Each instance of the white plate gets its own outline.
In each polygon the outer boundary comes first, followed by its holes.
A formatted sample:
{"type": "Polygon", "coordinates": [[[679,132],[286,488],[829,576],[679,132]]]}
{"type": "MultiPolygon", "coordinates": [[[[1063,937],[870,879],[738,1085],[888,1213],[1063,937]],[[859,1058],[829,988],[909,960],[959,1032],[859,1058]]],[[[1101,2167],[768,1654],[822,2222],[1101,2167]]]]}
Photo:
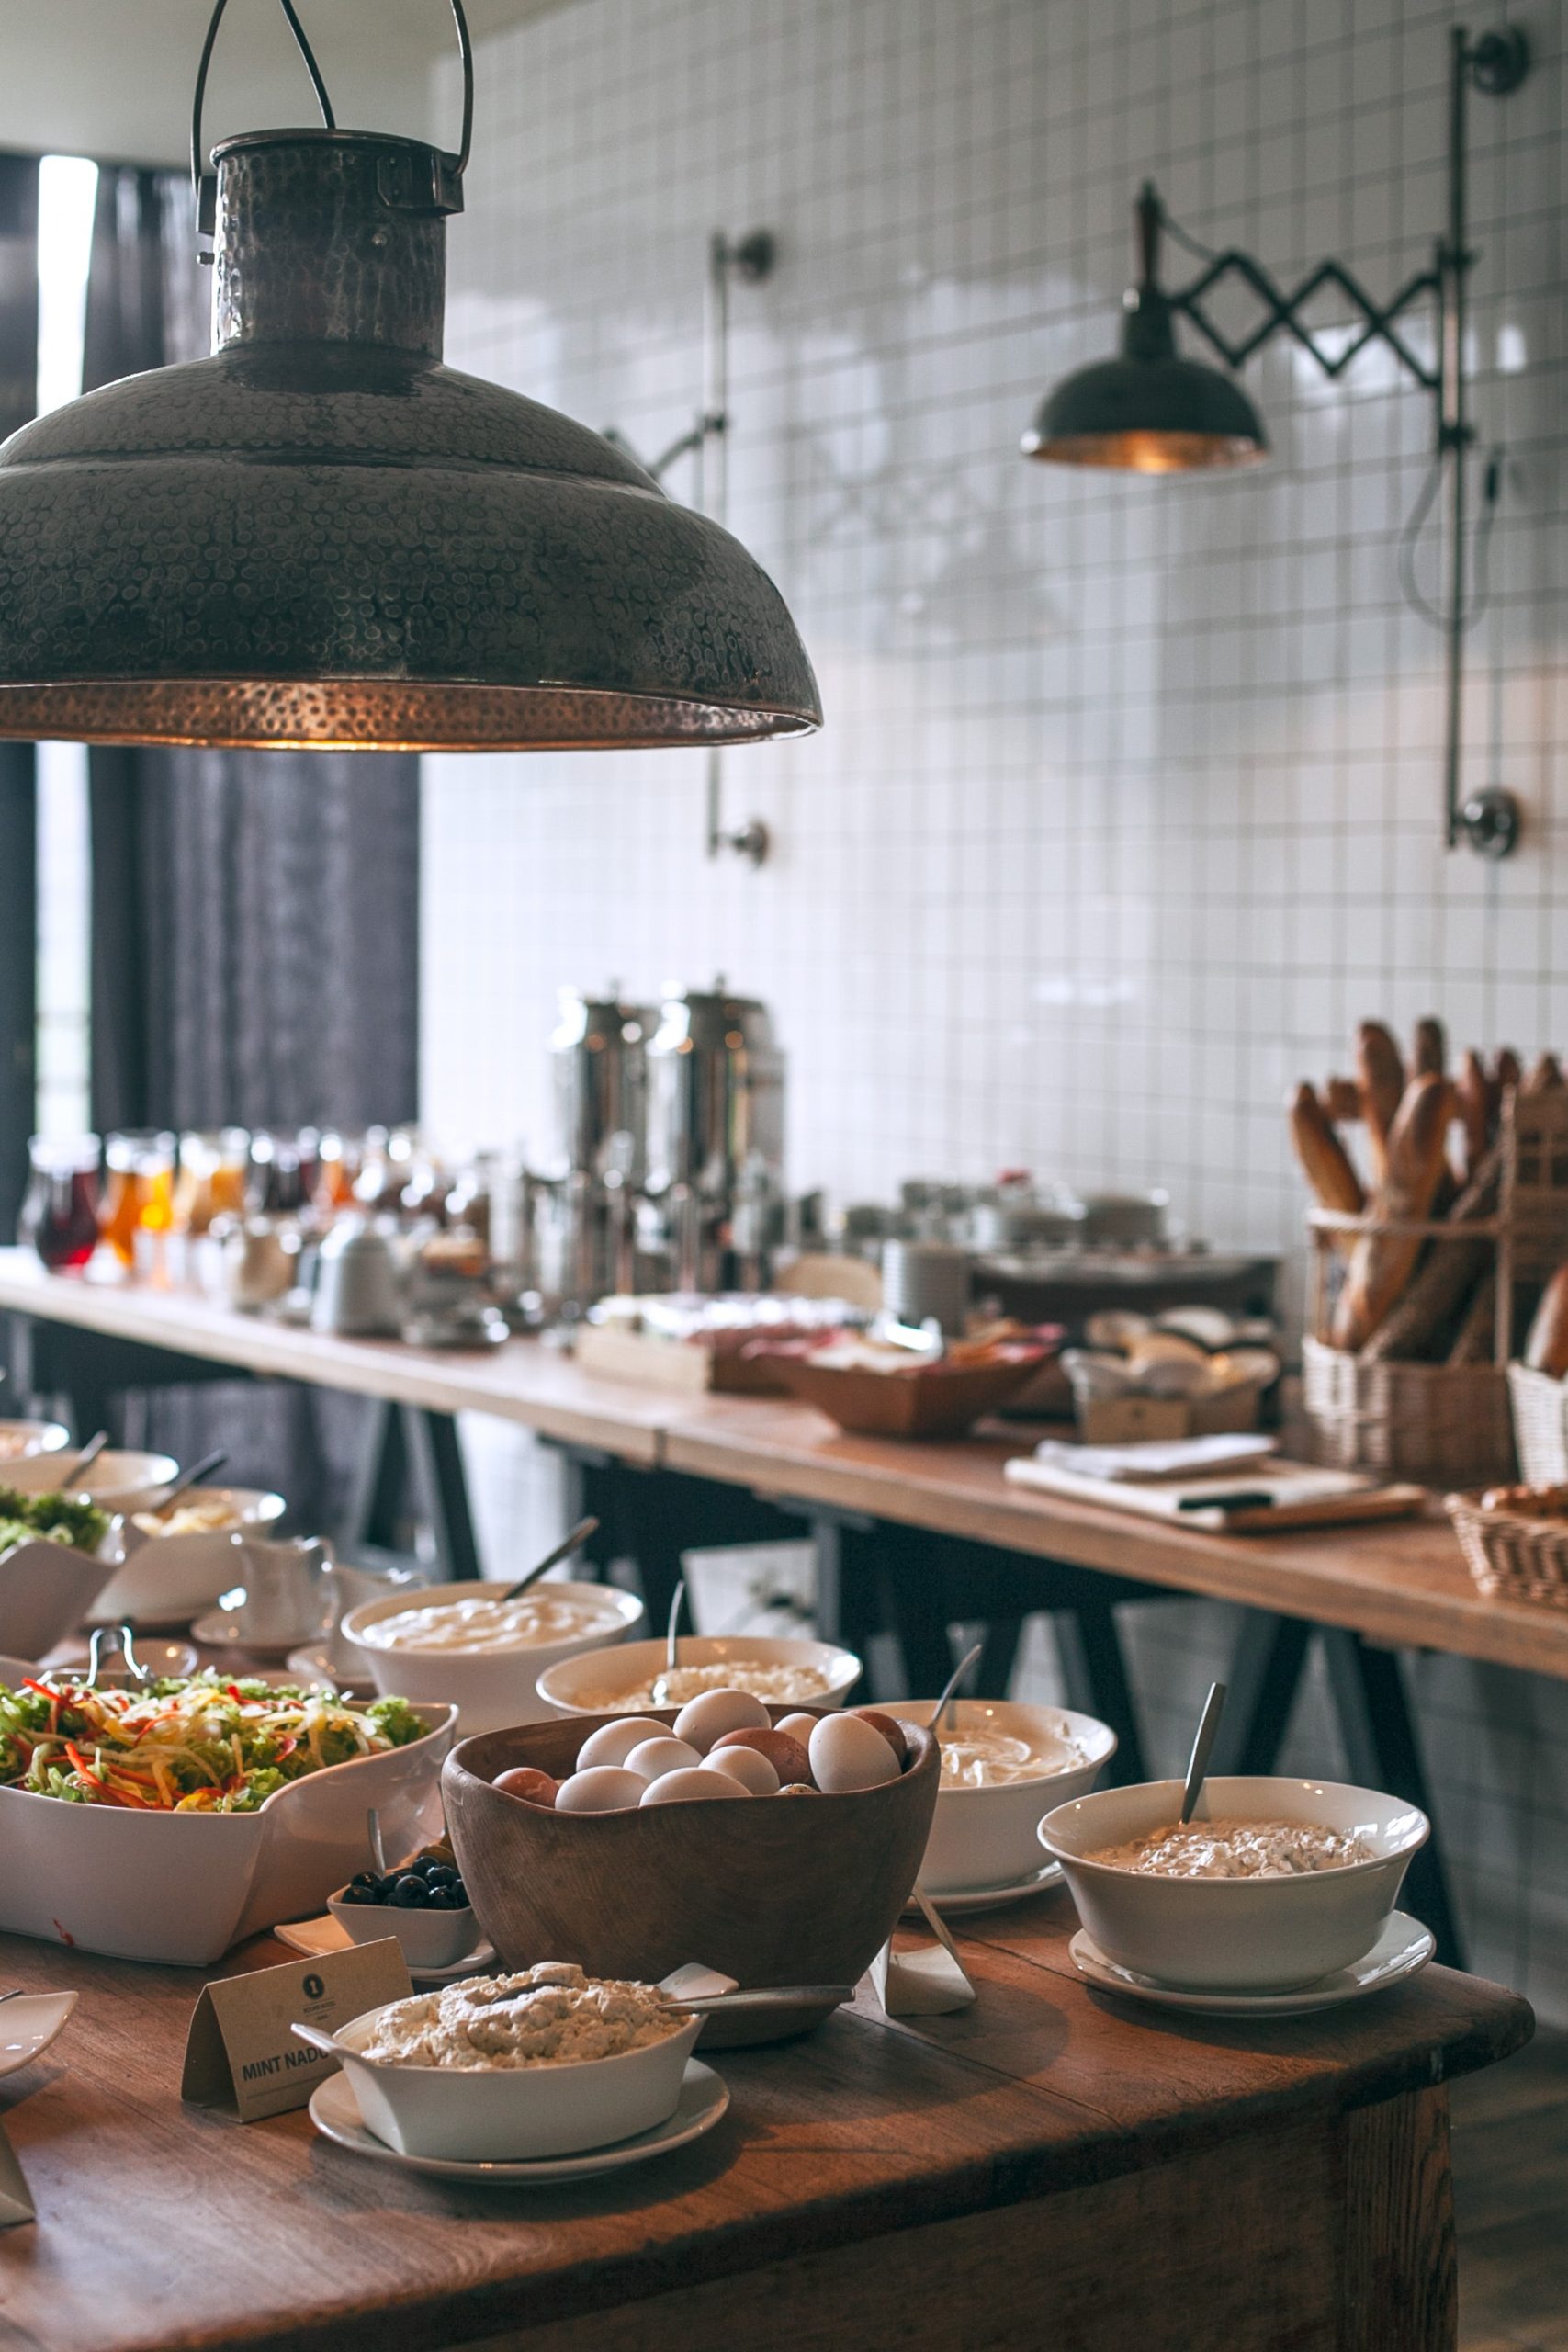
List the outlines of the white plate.
{"type": "Polygon", "coordinates": [[[697,2139],[714,2127],[727,2111],[730,2094],[721,2078],[704,2064],[688,2059],[677,2109],[663,2124],[610,2146],[565,2157],[508,2162],[471,2162],[404,2155],[371,2133],[363,2122],[352,2086],[340,2071],[317,2086],[308,2109],[318,2131],[337,2144],[370,2158],[427,2175],[477,2184],[515,2185],[557,2183],[608,2174],[658,2156],[697,2139]]]}
{"type": "Polygon", "coordinates": [[[296,1680],[308,1684],[319,1684],[336,1694],[342,1687],[326,1644],[291,1649],[285,1661],[288,1670],[296,1680]]]}
{"type": "Polygon", "coordinates": [[[7,2076],[33,2061],[46,2050],[64,2026],[75,2006],[78,1996],[73,1991],[56,1994],[21,1995],[0,2004],[0,2077],[7,2076]]]}
{"type": "MultiPolygon", "coordinates": [[[[338,1921],[328,1915],[276,1926],[272,1932],[282,1941],[306,1957],[316,1958],[353,1947],[353,1939],[338,1921]]],[[[438,1970],[410,1966],[410,1978],[423,1986],[439,1986],[490,1971],[498,1960],[494,1946],[486,1939],[460,1960],[438,1970]]]]}
{"type": "Polygon", "coordinates": [[[1134,1973],[1107,1959],[1082,1928],[1071,1939],[1068,1952],[1082,1974],[1097,1987],[1168,2009],[1233,2018],[1288,2018],[1316,2013],[1382,1992],[1418,1973],[1432,1957],[1436,1942],[1431,1931],[1403,1912],[1394,1911],[1376,1943],[1360,1960],[1306,1986],[1274,1994],[1187,1991],[1134,1973]]]}
{"type": "MultiPolygon", "coordinates": [[[[1021,1879],[985,1887],[952,1892],[934,1892],[927,1888],[927,1899],[945,1917],[964,1917],[1001,1908],[1024,1899],[1060,1882],[1063,1873],[1059,1862],[1050,1861],[1021,1879]]],[[[904,1911],[907,1917],[919,1917],[919,1910],[912,1898],[904,1911]]]]}
{"type": "Polygon", "coordinates": [[[221,1651],[231,1651],[260,1660],[280,1662],[299,1645],[299,1634],[278,1640],[267,1640],[243,1633],[238,1621],[238,1612],[219,1609],[196,1619],[189,1628],[192,1639],[199,1645],[221,1651]]]}

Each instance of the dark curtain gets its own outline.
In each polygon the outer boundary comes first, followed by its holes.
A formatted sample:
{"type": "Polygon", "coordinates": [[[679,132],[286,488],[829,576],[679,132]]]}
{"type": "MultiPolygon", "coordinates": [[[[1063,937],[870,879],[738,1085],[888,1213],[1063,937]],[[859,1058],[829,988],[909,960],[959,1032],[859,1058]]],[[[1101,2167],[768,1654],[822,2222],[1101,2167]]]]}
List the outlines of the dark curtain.
{"type": "MultiPolygon", "coordinates": [[[[353,1128],[412,1119],[417,1107],[418,759],[405,755],[248,753],[94,749],[90,778],[94,878],[93,1100],[98,1127],[292,1127],[310,1122],[353,1128]]],[[[85,384],[205,353],[210,273],[196,264],[189,184],[177,175],[106,169],[100,175],[87,305],[85,384]]],[[[150,1395],[142,1413],[144,1434],[184,1458],[213,1442],[230,1446],[231,1476],[280,1484],[297,1517],[331,1522],[361,1440],[363,1408],[314,1391],[202,1388],[150,1395]]]]}
{"type": "MultiPolygon", "coordinates": [[[[11,1240],[27,1181],[28,1140],[36,1114],[36,811],[33,749],[29,743],[0,743],[0,1238],[11,1240]]],[[[0,154],[0,440],[28,421],[35,413],[37,389],[38,269],[37,259],[38,167],[36,159],[0,154]]]]}

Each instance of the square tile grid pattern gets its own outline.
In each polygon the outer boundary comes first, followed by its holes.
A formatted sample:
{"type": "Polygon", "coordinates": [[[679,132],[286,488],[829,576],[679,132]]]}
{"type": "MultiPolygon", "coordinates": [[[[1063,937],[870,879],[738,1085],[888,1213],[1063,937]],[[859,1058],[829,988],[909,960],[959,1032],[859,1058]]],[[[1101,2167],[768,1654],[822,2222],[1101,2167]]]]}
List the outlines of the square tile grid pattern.
{"type": "MultiPolygon", "coordinates": [[[[1466,779],[1506,782],[1526,806],[1526,843],[1501,867],[1440,847],[1440,640],[1400,595],[1399,544],[1431,458],[1430,399],[1374,351],[1331,385],[1286,341],[1247,368],[1275,453],[1261,469],[1162,482],[1023,464],[1016,444],[1050,381],[1113,348],[1136,183],[1149,174],[1194,236],[1257,253],[1286,285],[1333,254],[1381,295],[1425,264],[1442,224],[1449,6],[1410,0],[586,0],[482,43],[468,214],[451,225],[447,357],[660,451],[700,406],[702,277],[710,231],[776,232],[774,276],[734,289],[729,520],[783,587],[817,663],[829,723],[817,739],[725,755],[726,821],[762,815],[776,841],[763,870],[704,856],[701,754],[572,754],[425,763],[424,1116],[453,1142],[550,1141],[544,1047],[561,981],[651,994],[715,976],[769,1002],[789,1057],[789,1172],[843,1199],[887,1194],[901,1177],[1027,1167],[1085,1185],[1168,1184],[1186,1227],[1215,1244],[1286,1251],[1299,1296],[1302,1191],[1287,1156],[1280,1101],[1297,1077],[1344,1068],[1357,1019],[1443,1013],[1456,1042],[1568,1046],[1568,688],[1563,667],[1563,26],[1555,10],[1529,11],[1536,71],[1512,98],[1472,100],[1473,403],[1483,448],[1504,452],[1486,605],[1467,639],[1466,779]]],[[[1428,1658],[1412,1668],[1473,1958],[1568,2020],[1568,1690],[1428,1658]]],[[[1163,1761],[1178,1754],[1225,1622],[1224,1611],[1161,1607],[1141,1680],[1163,1761]]],[[[473,1432],[480,1507],[497,1574],[556,1509],[554,1470],[508,1431],[473,1432]]],[[[1316,1695],[1294,1734],[1292,1765],[1338,1769],[1316,1695]]],[[[1023,1677],[1043,1690],[1053,1670],[1043,1630],[1023,1677]]],[[[1428,531],[1416,562],[1430,593],[1439,548],[1428,531]]],[[[1325,301],[1313,324],[1344,334],[1348,316],[1325,301]]]]}

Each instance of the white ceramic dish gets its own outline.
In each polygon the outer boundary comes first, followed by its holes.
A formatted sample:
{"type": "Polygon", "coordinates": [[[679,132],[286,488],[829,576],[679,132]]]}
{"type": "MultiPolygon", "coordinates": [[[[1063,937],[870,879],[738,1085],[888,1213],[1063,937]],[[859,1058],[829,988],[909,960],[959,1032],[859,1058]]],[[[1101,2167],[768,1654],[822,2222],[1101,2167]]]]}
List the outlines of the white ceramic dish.
{"type": "Polygon", "coordinates": [[[584,2155],[509,2162],[473,2162],[404,2154],[378,2138],[365,2124],[351,2084],[342,2072],[316,2087],[308,2108],[314,2125],[325,2137],[353,2153],[432,2177],[479,2185],[510,2186],[547,2185],[610,2174],[671,2152],[712,2131],[728,2109],[729,2094],[721,2078],[700,2061],[687,2060],[674,2111],[660,2125],[584,2155]]]}
{"type": "Polygon", "coordinates": [[[1069,1942],[1069,1953],[1081,1973],[1098,1988],[1163,2009],[1232,2018],[1276,2018],[1314,2014],[1384,1991],[1420,1972],[1433,1956],[1436,1940],[1429,1930],[1403,1912],[1394,1911],[1372,1948],[1351,1965],[1292,1992],[1271,1994],[1196,1993],[1168,1985],[1120,1967],[1106,1959],[1085,1929],[1080,1928],[1069,1942]]]}
{"type": "MultiPolygon", "coordinates": [[[[305,1957],[317,1958],[351,1948],[353,1939],[331,1915],[325,1913],[319,1917],[280,1924],[274,1930],[279,1940],[305,1957]]],[[[440,1968],[425,1968],[408,1962],[410,1976],[423,1988],[434,1988],[470,1976],[492,1973],[498,1962],[494,1946],[483,1939],[457,1961],[440,1968]]]]}
{"type": "Polygon", "coordinates": [[[540,2066],[480,2071],[369,2062],[354,2053],[367,2042],[388,2003],[338,2029],[335,2038],[364,2121],[379,2139],[404,2154],[465,2162],[505,2163],[581,2154],[653,2130],[669,2120],[678,2109],[686,2061],[705,2020],[697,2015],[658,2043],[607,2058],[540,2066]]]}
{"type": "Polygon", "coordinates": [[[1430,1832],[1426,1815],[1399,1799],[1350,1785],[1271,1776],[1210,1778],[1199,1799],[1197,1817],[1310,1822],[1359,1836],[1372,1851],[1369,1861],[1300,1875],[1240,1878],[1179,1878],[1148,1874],[1085,1859],[1093,1850],[1118,1845],[1177,1819],[1183,1784],[1174,1780],[1101,1791],[1055,1808],[1039,1825],[1040,1843],[1062,1864],[1083,1926],[1105,1959],[1139,1975],[1195,1991],[1268,1993],[1298,1989],[1356,1962],[1374,1945],[1393,1912],[1408,1863],[1430,1832]]]}
{"type": "MultiPolygon", "coordinates": [[[[1099,1719],[1070,1711],[1004,1701],[959,1701],[954,1710],[958,1736],[992,1730],[1038,1747],[1047,1741],[1071,1743],[1080,1759],[1042,1777],[979,1789],[942,1784],[920,1873],[921,1886],[931,1898],[1000,1887],[1025,1879],[1039,1867],[1038,1825],[1043,1815],[1060,1803],[1088,1793],[1118,1746],[1114,1731],[1099,1719]]],[[[935,1702],[897,1702],[889,1712],[929,1726],[935,1702]]]]}
{"type": "Polygon", "coordinates": [[[0,1419],[0,1484],[11,1483],[6,1474],[19,1461],[61,1453],[70,1442],[69,1432],[65,1426],[53,1421],[21,1419],[0,1419]]]}
{"type": "Polygon", "coordinates": [[[63,2028],[79,1998],[74,1990],[52,1994],[21,1995],[0,2004],[0,2079],[16,2072],[42,2054],[63,2028]]]}
{"type": "Polygon", "coordinates": [[[296,1680],[308,1686],[316,1685],[335,1693],[342,1686],[332,1662],[330,1651],[325,1642],[291,1650],[284,1661],[288,1672],[296,1680]]]}
{"type": "Polygon", "coordinates": [[[501,1651],[389,1649],[376,1644],[375,1624],[419,1605],[475,1596],[497,1599],[504,1587],[470,1580],[426,1591],[395,1591],[350,1610],[337,1627],[338,1645],[352,1651],[378,1690],[398,1690],[411,1697],[449,1700],[458,1706],[461,1736],[546,1719],[554,1712],[536,1690],[544,1670],[626,1642],[644,1623],[641,1599],[610,1585],[560,1580],[550,1583],[552,1594],[581,1596],[602,1604],[610,1624],[570,1638],[501,1651]]]}
{"type": "Polygon", "coordinates": [[[288,1784],[250,1815],[137,1813],[0,1788],[0,1929],[109,1956],[196,1967],[215,1961],[237,1940],[284,1919],[319,1913],[329,1894],[363,1864],[367,1808],[376,1806],[389,1849],[410,1852],[440,1832],[440,1767],[452,1742],[455,1710],[426,1705],[418,1710],[428,1732],[406,1747],[333,1767],[288,1784]]]}
{"type": "Polygon", "coordinates": [[[459,1910],[403,1909],[392,1905],[355,1905],[344,1902],[342,1887],[328,1898],[327,1910],[352,1943],[366,1943],[394,1938],[400,1946],[411,1972],[426,1974],[449,1970],[471,1952],[481,1939],[479,1926],[471,1905],[459,1910]]]}
{"type": "MultiPolygon", "coordinates": [[[[1010,1906],[1064,1882],[1061,1865],[1048,1860],[1021,1878],[988,1886],[973,1888],[954,1893],[937,1893],[921,1885],[928,1898],[945,1918],[969,1917],[1010,1906]]],[[[918,1919],[920,1916],[918,1905],[912,1897],[903,1916],[918,1919]]]]}
{"type": "MultiPolygon", "coordinates": [[[[141,1623],[188,1623],[197,1613],[209,1607],[235,1580],[231,1528],[153,1537],[136,1528],[128,1517],[124,1532],[125,1563],[97,1599],[91,1614],[94,1622],[113,1623],[128,1618],[141,1623]]],[[[268,1491],[234,1487],[197,1487],[180,1500],[193,1502],[223,1500],[234,1508],[237,1527],[265,1532],[284,1516],[285,1498],[268,1491]]]]}
{"type": "MultiPolygon", "coordinates": [[[[681,1636],[678,1660],[682,1667],[748,1662],[767,1667],[786,1666],[807,1670],[821,1687],[785,1704],[824,1708],[839,1706],[860,1678],[863,1664],[856,1655],[831,1644],[801,1637],[720,1636],[681,1636]]],[[[666,1645],[662,1639],[628,1643],[612,1657],[580,1657],[553,1667],[539,1677],[539,1697],[548,1704],[540,1712],[560,1715],[605,1713],[633,1706],[624,1696],[665,1669],[666,1645]]]]}
{"type": "Polygon", "coordinates": [[[193,1639],[199,1645],[220,1653],[232,1653],[243,1660],[252,1660],[280,1667],[294,1651],[300,1638],[299,1630],[280,1639],[268,1640],[246,1632],[243,1611],[219,1608],[195,1619],[189,1628],[193,1639]]]}
{"type": "Polygon", "coordinates": [[[116,1518],[93,1555],[40,1539],[19,1544],[0,1555],[0,1645],[6,1653],[36,1659],[42,1657],[75,1631],[123,1559],[121,1521],[116,1518]]]}
{"type": "Polygon", "coordinates": [[[62,1467],[66,1475],[66,1492],[85,1493],[102,1510],[124,1514],[154,1506],[166,1487],[178,1476],[179,1465],[170,1457],[157,1453],[107,1449],[89,1465],[84,1479],[71,1479],[69,1463],[62,1464],[48,1453],[6,1464],[3,1483],[28,1495],[59,1490],[62,1467]]]}

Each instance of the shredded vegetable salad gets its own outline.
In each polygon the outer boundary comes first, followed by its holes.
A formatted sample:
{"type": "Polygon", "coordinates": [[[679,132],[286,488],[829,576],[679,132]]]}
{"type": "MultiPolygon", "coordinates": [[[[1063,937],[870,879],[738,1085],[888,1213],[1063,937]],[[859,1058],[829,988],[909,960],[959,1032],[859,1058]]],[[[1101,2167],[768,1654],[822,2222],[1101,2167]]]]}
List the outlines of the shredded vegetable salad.
{"type": "Polygon", "coordinates": [[[191,1679],[161,1679],[133,1689],[90,1689],[68,1677],[41,1669],[12,1690],[0,1684],[0,1785],[70,1801],[158,1811],[250,1812],[289,1781],[360,1756],[386,1752],[423,1736],[427,1727],[403,1698],[382,1696],[361,1708],[318,1690],[226,1679],[214,1669],[191,1679]]]}
{"type": "Polygon", "coordinates": [[[0,1554],[27,1542],[42,1539],[92,1554],[110,1526],[108,1516],[89,1501],[57,1492],[31,1495],[0,1485],[0,1554]]]}

